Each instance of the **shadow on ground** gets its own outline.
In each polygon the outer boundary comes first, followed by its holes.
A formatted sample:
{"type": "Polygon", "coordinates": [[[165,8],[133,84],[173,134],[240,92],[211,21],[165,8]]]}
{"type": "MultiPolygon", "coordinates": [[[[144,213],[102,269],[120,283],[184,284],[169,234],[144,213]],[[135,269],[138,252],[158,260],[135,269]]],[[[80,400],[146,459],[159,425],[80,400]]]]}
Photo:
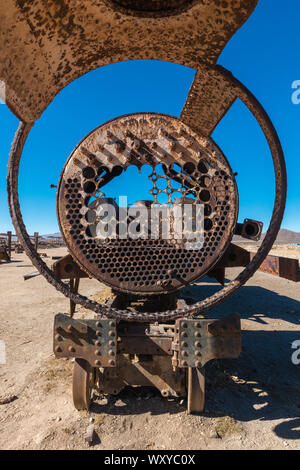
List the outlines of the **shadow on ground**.
{"type": "MultiPolygon", "coordinates": [[[[244,285],[234,294],[220,303],[210,310],[204,312],[205,317],[212,318],[218,318],[235,313],[241,314],[241,318],[254,321],[263,325],[266,324],[264,317],[275,319],[282,319],[293,324],[300,325],[300,302],[287,296],[277,294],[277,293],[268,289],[257,286],[244,285]]],[[[223,287],[206,277],[205,280],[206,285],[197,284],[184,289],[184,295],[190,302],[194,302],[202,300],[218,292],[223,287]]],[[[300,288],[295,283],[295,288],[300,288]]]]}
{"type": "MultiPolygon", "coordinates": [[[[212,418],[228,415],[239,421],[246,422],[254,420],[283,420],[283,422],[274,426],[273,431],[280,437],[287,439],[300,439],[300,382],[299,378],[300,366],[292,363],[292,343],[300,338],[300,332],[294,331],[272,330],[268,331],[259,329],[242,332],[243,343],[241,356],[234,360],[212,361],[206,365],[206,396],[205,417],[212,418]]],[[[264,288],[252,286],[243,286],[237,294],[205,314],[206,317],[217,318],[238,312],[242,318],[263,325],[268,323],[267,319],[282,319],[293,324],[300,324],[300,309],[297,301],[264,288]]],[[[96,413],[105,413],[113,415],[126,415],[147,413],[156,414],[173,414],[182,412],[185,406],[180,399],[168,400],[164,398],[154,389],[128,387],[115,397],[110,397],[107,404],[101,406],[101,400],[94,403],[92,411],[96,413]]],[[[187,297],[200,299],[212,294],[220,288],[210,280],[204,288],[198,285],[189,287],[184,291],[187,297]]]]}

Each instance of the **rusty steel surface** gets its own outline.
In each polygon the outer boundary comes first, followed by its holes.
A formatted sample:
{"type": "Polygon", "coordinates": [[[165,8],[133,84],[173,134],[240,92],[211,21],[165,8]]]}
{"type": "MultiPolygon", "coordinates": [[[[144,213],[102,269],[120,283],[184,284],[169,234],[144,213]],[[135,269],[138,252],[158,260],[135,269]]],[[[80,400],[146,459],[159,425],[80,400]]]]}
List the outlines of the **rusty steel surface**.
{"type": "MultiPolygon", "coordinates": [[[[287,258],[279,256],[268,255],[262,263],[259,268],[260,271],[270,274],[296,282],[300,282],[300,274],[299,263],[298,259],[287,258]]],[[[250,255],[252,259],[255,254],[252,253],[250,255]]]]}
{"type": "Polygon", "coordinates": [[[126,60],[148,59],[169,61],[197,69],[201,63],[215,64],[224,47],[232,36],[254,11],[258,0],[197,0],[149,1],[97,0],[8,0],[0,2],[0,48],[1,52],[0,79],[6,83],[6,101],[11,110],[24,122],[33,122],[40,117],[43,112],[60,90],[77,78],[88,72],[104,65],[126,60]]]}
{"type": "Polygon", "coordinates": [[[88,410],[90,406],[91,402],[91,397],[93,386],[94,386],[93,381],[94,370],[86,360],[79,358],[75,359],[73,371],[73,401],[74,405],[77,410],[88,410]]]}
{"type": "Polygon", "coordinates": [[[241,334],[240,317],[237,315],[232,315],[220,320],[209,320],[199,319],[195,320],[189,319],[180,319],[176,320],[176,332],[174,341],[179,352],[178,357],[178,367],[189,368],[201,368],[209,361],[213,359],[232,358],[236,358],[240,355],[241,349],[241,334]]]}
{"type": "Polygon", "coordinates": [[[72,256],[68,254],[54,262],[51,268],[56,276],[60,279],[76,279],[85,278],[89,276],[82,270],[80,268],[77,263],[73,260],[72,256]]]}
{"type": "MultiPolygon", "coordinates": [[[[198,279],[214,265],[224,253],[233,236],[238,214],[238,194],[233,173],[225,157],[212,140],[198,135],[176,118],[152,113],[139,113],[118,118],[97,128],[81,141],[69,158],[61,175],[58,190],[58,217],[61,231],[70,252],[83,269],[91,276],[119,291],[140,294],[158,294],[175,291],[198,279]],[[97,237],[97,208],[106,201],[106,183],[123,175],[131,165],[139,169],[147,165],[149,174],[147,178],[150,204],[166,208],[166,204],[176,204],[179,197],[187,199],[193,204],[204,205],[204,226],[203,243],[193,249],[185,247],[186,237],[179,241],[172,230],[169,239],[151,239],[146,232],[136,240],[131,238],[101,239],[97,237]]],[[[116,229],[120,227],[124,222],[118,222],[116,229]]]]}
{"type": "Polygon", "coordinates": [[[114,320],[107,320],[103,319],[93,320],[75,320],[64,314],[56,314],[54,324],[54,353],[57,358],[64,357],[72,357],[85,359],[93,367],[115,367],[116,363],[117,345],[116,328],[116,324],[114,320]]]}
{"type": "Polygon", "coordinates": [[[205,368],[191,368],[191,366],[188,370],[188,384],[187,389],[188,387],[187,402],[187,414],[199,413],[203,411],[205,402],[205,368]]]}
{"type": "MultiPolygon", "coordinates": [[[[224,288],[213,295],[191,306],[163,312],[133,312],[125,310],[110,308],[99,304],[69,289],[67,285],[57,278],[44,262],[34,249],[28,235],[22,218],[18,198],[18,172],[20,160],[25,142],[33,124],[21,123],[17,132],[12,146],[8,168],[8,190],[10,211],[17,234],[33,264],[46,278],[49,282],[73,301],[99,314],[106,315],[107,317],[132,321],[163,321],[188,316],[196,315],[218,303],[230,295],[243,285],[254,273],[259,267],[273,245],[279,230],[284,211],[286,198],[286,172],[284,159],[281,146],[275,130],[268,116],[262,107],[252,94],[236,79],[227,71],[222,68],[201,65],[202,73],[218,77],[219,83],[225,82],[232,87],[238,98],[242,100],[255,117],[263,131],[270,148],[275,171],[275,185],[276,189],[274,207],[271,222],[265,237],[257,253],[236,279],[227,284],[224,288]]],[[[191,107],[194,118],[196,123],[198,117],[197,112],[191,107]]]]}
{"type": "Polygon", "coordinates": [[[184,369],[173,370],[171,362],[168,356],[155,355],[150,358],[146,356],[136,354],[133,358],[127,354],[123,354],[118,357],[118,367],[111,369],[106,368],[102,371],[97,370],[98,379],[96,383],[97,388],[100,393],[115,394],[119,393],[122,389],[129,385],[132,386],[147,386],[156,387],[164,397],[173,396],[178,397],[182,397],[186,396],[186,375],[184,369]]]}

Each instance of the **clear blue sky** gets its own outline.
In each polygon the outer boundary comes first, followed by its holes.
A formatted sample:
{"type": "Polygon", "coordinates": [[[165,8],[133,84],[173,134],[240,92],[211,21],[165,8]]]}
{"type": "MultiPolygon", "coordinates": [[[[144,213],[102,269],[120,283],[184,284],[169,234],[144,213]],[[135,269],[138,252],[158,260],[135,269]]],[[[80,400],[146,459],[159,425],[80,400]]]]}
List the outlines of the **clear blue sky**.
{"type": "MultiPolygon", "coordinates": [[[[145,111],[161,112],[179,116],[194,75],[193,70],[171,63],[145,61],[133,61],[120,63],[98,69],[80,78],[64,89],[56,98],[36,124],[26,145],[21,166],[20,191],[21,207],[29,234],[37,231],[44,234],[58,231],[55,208],[55,190],[48,188],[51,183],[56,184],[65,161],[75,145],[91,130],[107,120],[126,113],[145,111]]],[[[253,92],[267,110],[278,132],[285,153],[288,173],[288,193],[287,208],[282,227],[300,232],[300,160],[299,156],[300,128],[300,105],[291,104],[292,82],[300,79],[300,37],[299,30],[300,0],[261,0],[253,15],[228,44],[218,62],[227,68],[253,92]]],[[[234,171],[238,172],[237,180],[240,194],[240,221],[247,217],[269,222],[273,203],[274,191],[272,163],[265,140],[255,121],[243,105],[237,103],[212,135],[226,155],[234,171]]],[[[13,230],[7,206],[6,185],[6,167],[10,145],[19,122],[5,105],[0,105],[1,148],[0,153],[0,232],[13,230]]],[[[132,178],[133,185],[129,185],[128,198],[133,198],[133,191],[138,191],[137,196],[144,196],[142,187],[132,178]]]]}

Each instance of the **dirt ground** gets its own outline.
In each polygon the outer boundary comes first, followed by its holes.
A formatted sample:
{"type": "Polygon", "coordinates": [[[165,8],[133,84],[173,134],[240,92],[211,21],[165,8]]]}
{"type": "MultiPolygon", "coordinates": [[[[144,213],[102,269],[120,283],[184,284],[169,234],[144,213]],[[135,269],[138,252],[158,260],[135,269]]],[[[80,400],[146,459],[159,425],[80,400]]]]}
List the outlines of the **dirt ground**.
{"type": "MultiPolygon", "coordinates": [[[[232,297],[206,314],[209,318],[218,318],[235,312],[242,316],[243,340],[242,354],[239,359],[210,362],[206,367],[206,401],[205,412],[199,416],[186,415],[184,400],[163,398],[153,389],[126,389],[114,398],[96,396],[90,413],[76,411],[72,405],[71,387],[72,361],[55,359],[52,353],[52,327],[54,313],[68,311],[69,302],[40,276],[24,282],[23,275],[35,270],[25,254],[13,254],[12,263],[0,263],[0,339],[6,343],[6,364],[0,366],[0,449],[87,449],[84,437],[87,427],[93,418],[96,432],[93,449],[300,449],[300,366],[292,363],[292,342],[300,339],[300,285],[259,272],[232,297]]],[[[190,294],[203,298],[221,288],[211,280],[206,279],[204,284],[190,287],[190,294]]],[[[86,279],[81,282],[80,292],[93,297],[103,287],[97,282],[86,279]]],[[[45,250],[49,257],[65,253],[65,248],[45,250]]],[[[227,269],[228,281],[236,276],[238,269],[227,269]]],[[[300,246],[291,251],[289,256],[300,258],[300,246]]],[[[77,315],[84,313],[77,308],[77,315]]]]}

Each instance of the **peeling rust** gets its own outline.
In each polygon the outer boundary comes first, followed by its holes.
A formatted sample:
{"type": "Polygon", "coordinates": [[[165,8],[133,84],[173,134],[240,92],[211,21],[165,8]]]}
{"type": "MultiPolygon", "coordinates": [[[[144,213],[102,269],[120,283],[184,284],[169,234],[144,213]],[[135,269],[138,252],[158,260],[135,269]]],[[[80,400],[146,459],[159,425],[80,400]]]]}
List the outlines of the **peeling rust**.
{"type": "Polygon", "coordinates": [[[127,60],[147,59],[160,60],[178,63],[198,70],[200,63],[215,64],[225,45],[236,31],[248,18],[255,8],[258,0],[209,0],[189,1],[185,0],[136,2],[121,0],[112,1],[94,0],[75,1],[71,0],[20,0],[16,2],[11,0],[0,3],[0,46],[1,52],[0,79],[5,82],[7,91],[6,102],[11,109],[22,121],[33,122],[40,117],[43,112],[60,90],[82,75],[101,66],[127,60]],[[142,11],[136,11],[137,4],[142,11]]]}

